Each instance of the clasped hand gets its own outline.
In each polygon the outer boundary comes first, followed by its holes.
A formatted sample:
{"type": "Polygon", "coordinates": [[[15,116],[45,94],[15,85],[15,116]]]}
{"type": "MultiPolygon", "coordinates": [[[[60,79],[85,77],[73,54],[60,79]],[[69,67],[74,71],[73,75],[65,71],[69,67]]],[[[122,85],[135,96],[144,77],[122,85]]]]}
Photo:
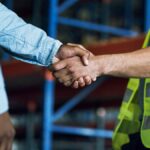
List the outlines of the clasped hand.
{"type": "Polygon", "coordinates": [[[63,45],[56,56],[58,58],[58,62],[55,62],[52,66],[52,70],[54,75],[58,81],[66,86],[71,86],[74,88],[83,87],[87,85],[90,85],[94,80],[95,82],[98,75],[96,67],[96,63],[94,59],[94,55],[83,47],[82,45],[72,44],[66,44],[68,45],[63,45]]]}

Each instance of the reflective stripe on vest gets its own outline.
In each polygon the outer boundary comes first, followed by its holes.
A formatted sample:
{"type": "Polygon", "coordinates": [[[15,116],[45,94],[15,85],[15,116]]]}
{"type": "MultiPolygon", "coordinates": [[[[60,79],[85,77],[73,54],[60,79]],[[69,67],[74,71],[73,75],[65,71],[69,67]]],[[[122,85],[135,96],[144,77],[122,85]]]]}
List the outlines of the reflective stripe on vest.
{"type": "Polygon", "coordinates": [[[121,107],[119,117],[118,115],[119,122],[116,129],[115,130],[113,137],[113,148],[116,150],[121,150],[122,145],[124,145],[130,142],[129,139],[129,134],[132,134],[137,132],[140,130],[140,126],[139,117],[141,113],[138,103],[137,96],[139,85],[139,79],[130,79],[128,83],[127,89],[124,96],[122,105],[121,107]]]}
{"type": "Polygon", "coordinates": [[[150,148],[150,78],[146,78],[144,88],[144,111],[142,123],[141,130],[141,137],[143,145],[147,148],[150,148]]]}
{"type": "MultiPolygon", "coordinates": [[[[128,83],[127,89],[124,96],[122,105],[121,107],[119,117],[118,115],[119,122],[114,132],[113,139],[112,138],[113,146],[114,150],[121,150],[122,146],[130,142],[129,135],[132,134],[139,132],[141,127],[141,136],[143,144],[147,147],[150,148],[150,78],[146,79],[145,85],[144,100],[144,111],[142,119],[142,126],[141,126],[140,117],[142,113],[142,109],[141,109],[138,101],[139,87],[140,83],[140,79],[136,78],[131,78],[128,83]]],[[[143,48],[146,48],[149,42],[150,36],[150,31],[149,31],[145,39],[143,46],[143,48]]]]}

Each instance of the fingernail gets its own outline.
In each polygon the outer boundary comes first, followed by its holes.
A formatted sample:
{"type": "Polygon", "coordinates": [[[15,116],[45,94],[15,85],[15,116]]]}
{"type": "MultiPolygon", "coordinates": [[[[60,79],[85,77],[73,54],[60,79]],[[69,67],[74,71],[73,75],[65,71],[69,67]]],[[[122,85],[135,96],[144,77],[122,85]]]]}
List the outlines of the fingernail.
{"type": "Polygon", "coordinates": [[[94,78],[93,81],[96,81],[96,78],[94,78]]]}
{"type": "Polygon", "coordinates": [[[86,58],[85,62],[85,66],[86,64],[88,67],[89,62],[86,58]]]}

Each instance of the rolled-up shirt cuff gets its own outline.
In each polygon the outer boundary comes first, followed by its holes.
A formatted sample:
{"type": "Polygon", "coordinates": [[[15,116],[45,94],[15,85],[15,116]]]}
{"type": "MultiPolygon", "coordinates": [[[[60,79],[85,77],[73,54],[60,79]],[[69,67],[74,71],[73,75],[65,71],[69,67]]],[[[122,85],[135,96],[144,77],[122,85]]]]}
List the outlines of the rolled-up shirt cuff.
{"type": "Polygon", "coordinates": [[[0,88],[0,114],[2,114],[8,111],[9,108],[8,103],[8,98],[6,93],[5,88],[0,88]]]}
{"type": "Polygon", "coordinates": [[[59,49],[62,44],[60,41],[52,39],[53,38],[49,38],[48,42],[47,40],[47,45],[48,47],[41,53],[41,57],[40,58],[41,64],[45,65],[43,66],[48,66],[54,63],[53,62],[53,61],[59,49]]]}

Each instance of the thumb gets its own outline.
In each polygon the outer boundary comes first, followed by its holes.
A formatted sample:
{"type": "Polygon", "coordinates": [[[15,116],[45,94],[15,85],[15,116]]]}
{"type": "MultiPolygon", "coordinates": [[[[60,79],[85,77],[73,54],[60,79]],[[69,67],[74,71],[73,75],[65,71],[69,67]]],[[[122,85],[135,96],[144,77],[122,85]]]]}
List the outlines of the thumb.
{"type": "Polygon", "coordinates": [[[76,47],[73,51],[73,55],[76,56],[82,57],[81,58],[83,62],[83,64],[87,66],[89,62],[90,54],[90,52],[83,46],[78,44],[68,43],[67,45],[76,47]]]}
{"type": "Polygon", "coordinates": [[[52,65],[52,69],[53,71],[57,71],[63,69],[67,66],[66,60],[62,60],[62,61],[57,62],[52,65]]]}
{"type": "Polygon", "coordinates": [[[89,63],[90,53],[87,53],[82,56],[82,60],[84,64],[84,65],[88,66],[89,63]]]}
{"type": "Polygon", "coordinates": [[[82,60],[84,64],[84,65],[88,66],[90,58],[94,56],[94,54],[88,51],[84,54],[83,53],[82,60]]]}

